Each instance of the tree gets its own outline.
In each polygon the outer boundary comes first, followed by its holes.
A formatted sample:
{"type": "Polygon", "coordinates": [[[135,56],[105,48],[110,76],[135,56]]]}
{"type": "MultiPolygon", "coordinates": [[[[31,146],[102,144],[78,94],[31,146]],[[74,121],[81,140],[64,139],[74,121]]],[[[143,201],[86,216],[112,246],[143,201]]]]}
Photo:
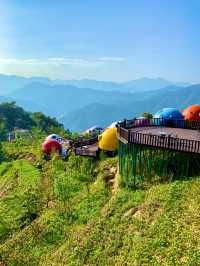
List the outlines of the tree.
{"type": "Polygon", "coordinates": [[[147,119],[152,119],[153,117],[153,115],[152,114],[148,112],[144,112],[142,115],[142,117],[149,118],[147,119]]]}
{"type": "Polygon", "coordinates": [[[57,133],[61,133],[59,132],[64,131],[64,129],[63,125],[58,122],[57,122],[56,118],[52,118],[48,116],[46,116],[42,113],[40,112],[36,112],[32,114],[31,117],[38,128],[39,128],[43,131],[47,133],[53,133],[51,132],[57,133]]]}
{"type": "Polygon", "coordinates": [[[0,119],[0,141],[6,140],[7,139],[8,131],[6,128],[5,121],[2,119],[0,119]]]}
{"type": "Polygon", "coordinates": [[[5,122],[5,126],[8,131],[12,131],[14,128],[29,129],[34,125],[34,123],[29,114],[29,113],[24,111],[23,108],[17,106],[15,102],[7,102],[0,104],[0,119],[1,119],[5,122]]]}

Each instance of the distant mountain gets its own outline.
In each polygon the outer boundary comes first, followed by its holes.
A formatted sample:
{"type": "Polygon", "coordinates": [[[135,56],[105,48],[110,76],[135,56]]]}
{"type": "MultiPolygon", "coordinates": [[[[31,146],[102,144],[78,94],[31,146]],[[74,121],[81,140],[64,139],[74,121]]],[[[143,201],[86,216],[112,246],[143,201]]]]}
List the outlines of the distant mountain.
{"type": "Polygon", "coordinates": [[[155,90],[163,88],[167,86],[173,85],[182,86],[188,86],[188,83],[176,83],[168,81],[164,79],[158,78],[157,79],[145,78],[138,79],[126,82],[122,82],[102,81],[85,79],[79,80],[58,80],[60,79],[53,80],[43,77],[35,77],[27,78],[18,76],[10,75],[6,75],[0,74],[0,95],[6,95],[11,93],[32,83],[40,83],[53,86],[58,85],[67,85],[74,86],[80,88],[88,88],[103,91],[107,91],[130,92],[138,92],[155,90]]]}
{"type": "Polygon", "coordinates": [[[112,92],[106,92],[97,90],[82,88],[75,87],[70,85],[54,85],[54,86],[41,83],[31,83],[20,89],[10,94],[10,98],[14,99],[17,101],[22,100],[26,102],[36,103],[38,105],[42,108],[44,108],[44,112],[50,115],[56,116],[58,117],[80,108],[89,104],[96,102],[107,105],[125,103],[129,102],[131,98],[144,97],[142,94],[135,95],[130,93],[112,92]]]}
{"type": "Polygon", "coordinates": [[[143,92],[155,90],[159,90],[159,89],[174,85],[183,87],[191,85],[189,83],[173,82],[160,78],[154,78],[156,79],[148,78],[140,78],[142,79],[138,79],[130,81],[123,83],[124,86],[129,89],[130,92],[143,91],[143,92]]]}
{"type": "MultiPolygon", "coordinates": [[[[123,92],[127,92],[130,90],[122,83],[120,83],[108,81],[101,81],[95,80],[83,79],[81,80],[70,80],[62,81],[66,84],[75,86],[79,88],[88,88],[103,91],[114,91],[123,92]]],[[[56,82],[58,82],[57,80],[56,82]]]]}
{"type": "MultiPolygon", "coordinates": [[[[66,80],[61,83],[66,84],[75,86],[81,88],[89,88],[97,90],[105,91],[109,91],[130,92],[140,92],[156,90],[169,86],[174,85],[183,87],[191,85],[189,83],[173,82],[160,78],[154,78],[156,79],[148,78],[140,78],[142,79],[138,79],[130,81],[120,83],[108,81],[101,81],[85,79],[79,80],[66,80]]],[[[59,84],[60,81],[56,80],[58,81],[53,81],[59,84]]]]}
{"type": "Polygon", "coordinates": [[[132,90],[141,91],[151,90],[155,90],[166,87],[172,85],[172,83],[171,82],[164,79],[159,78],[155,79],[147,78],[140,78],[142,79],[138,79],[126,82],[124,84],[126,87],[132,90]]]}
{"type": "Polygon", "coordinates": [[[92,126],[90,125],[100,124],[100,126],[105,127],[110,124],[113,121],[124,118],[121,113],[121,108],[117,108],[119,107],[115,105],[108,105],[97,103],[92,103],[90,104],[85,106],[73,112],[71,112],[65,116],[62,117],[59,121],[65,125],[67,125],[70,130],[75,131],[83,131],[88,128],[92,126]]]}
{"type": "Polygon", "coordinates": [[[149,112],[154,113],[160,109],[164,107],[175,107],[181,110],[188,106],[192,104],[200,104],[200,84],[185,87],[185,88],[173,86],[167,87],[163,90],[155,91],[151,93],[147,93],[147,97],[144,98],[140,97],[134,98],[130,98],[130,101],[125,103],[117,104],[104,105],[96,103],[97,104],[90,104],[82,108],[70,113],[66,115],[61,118],[61,122],[67,127],[72,130],[81,131],[95,124],[98,124],[102,126],[107,126],[113,121],[120,120],[124,118],[132,118],[140,115],[144,112],[149,112]]]}
{"type": "MultiPolygon", "coordinates": [[[[170,82],[163,79],[153,79],[145,78],[122,83],[96,81],[92,80],[75,80],[71,81],[51,80],[42,77],[26,79],[13,76],[9,86],[14,86],[15,90],[6,95],[0,97],[0,102],[5,101],[14,101],[27,110],[32,112],[39,111],[43,112],[48,115],[55,116],[68,128],[72,130],[83,130],[95,124],[99,124],[105,126],[116,120],[120,120],[124,118],[131,118],[140,115],[145,111],[154,113],[161,108],[167,106],[172,107],[183,108],[191,104],[200,103],[200,85],[194,85],[185,87],[186,84],[174,85],[170,82]],[[24,84],[21,88],[16,89],[20,84],[24,84]]],[[[4,86],[9,79],[0,74],[0,94],[2,90],[1,80],[4,80],[4,86]]]]}
{"type": "Polygon", "coordinates": [[[41,77],[37,77],[27,78],[18,76],[10,75],[6,75],[0,74],[0,95],[7,95],[33,82],[39,82],[47,84],[51,84],[51,80],[50,80],[47,78],[41,77]]]}

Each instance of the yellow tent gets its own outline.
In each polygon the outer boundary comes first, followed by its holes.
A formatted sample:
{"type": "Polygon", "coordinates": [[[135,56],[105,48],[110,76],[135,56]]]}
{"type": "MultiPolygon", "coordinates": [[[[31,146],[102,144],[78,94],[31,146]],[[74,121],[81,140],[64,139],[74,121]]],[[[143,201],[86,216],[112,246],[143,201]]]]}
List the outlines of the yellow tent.
{"type": "Polygon", "coordinates": [[[118,142],[117,139],[117,128],[108,128],[98,137],[99,143],[99,147],[101,150],[108,151],[116,151],[118,142]]]}

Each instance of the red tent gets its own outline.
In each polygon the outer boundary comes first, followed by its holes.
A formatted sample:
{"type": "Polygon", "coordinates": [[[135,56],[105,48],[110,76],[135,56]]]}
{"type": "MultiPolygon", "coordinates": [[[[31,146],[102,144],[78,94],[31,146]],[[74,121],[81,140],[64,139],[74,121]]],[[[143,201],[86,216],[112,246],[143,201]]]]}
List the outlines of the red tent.
{"type": "Polygon", "coordinates": [[[193,105],[191,106],[190,106],[183,111],[184,118],[187,120],[200,120],[200,105],[193,105]]]}
{"type": "Polygon", "coordinates": [[[62,145],[57,141],[53,139],[49,139],[47,140],[44,142],[43,142],[42,146],[42,150],[45,154],[50,155],[51,155],[52,151],[53,152],[61,153],[62,149],[62,145]]]}

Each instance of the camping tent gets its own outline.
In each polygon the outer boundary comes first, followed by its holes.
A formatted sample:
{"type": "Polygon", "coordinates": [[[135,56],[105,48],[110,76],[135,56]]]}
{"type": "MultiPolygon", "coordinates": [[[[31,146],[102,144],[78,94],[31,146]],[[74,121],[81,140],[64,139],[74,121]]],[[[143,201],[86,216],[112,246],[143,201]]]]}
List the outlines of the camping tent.
{"type": "Polygon", "coordinates": [[[52,134],[48,136],[47,135],[46,140],[52,140],[50,139],[60,141],[61,139],[62,138],[58,135],[56,134],[52,134]]]}
{"type": "Polygon", "coordinates": [[[47,155],[51,155],[51,153],[55,152],[61,154],[62,149],[62,145],[56,140],[52,139],[48,139],[44,141],[42,145],[42,151],[47,155]]]}
{"type": "Polygon", "coordinates": [[[97,125],[93,126],[85,131],[84,133],[88,134],[92,134],[101,133],[103,132],[103,128],[97,125]]]}
{"type": "Polygon", "coordinates": [[[186,120],[191,120],[189,121],[196,120],[200,120],[200,105],[194,105],[190,106],[183,111],[183,115],[186,120]]]}
{"type": "Polygon", "coordinates": [[[116,127],[114,128],[108,128],[100,135],[99,136],[99,147],[101,150],[108,151],[116,151],[117,147],[117,142],[118,144],[117,137],[117,129],[116,127]]]}
{"type": "Polygon", "coordinates": [[[155,114],[153,118],[154,118],[154,123],[155,125],[172,126],[176,126],[180,127],[182,126],[182,122],[184,118],[182,114],[178,109],[174,108],[163,108],[163,109],[159,111],[155,114]],[[156,119],[157,117],[157,121],[156,119]]]}

